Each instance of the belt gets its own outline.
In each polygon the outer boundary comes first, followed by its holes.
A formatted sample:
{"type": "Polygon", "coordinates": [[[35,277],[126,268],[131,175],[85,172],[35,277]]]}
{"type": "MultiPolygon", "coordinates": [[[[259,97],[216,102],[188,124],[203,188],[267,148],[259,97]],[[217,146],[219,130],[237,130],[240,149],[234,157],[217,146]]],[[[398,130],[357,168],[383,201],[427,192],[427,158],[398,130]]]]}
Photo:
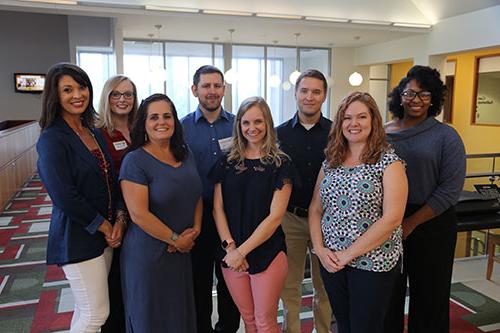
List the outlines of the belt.
{"type": "Polygon", "coordinates": [[[289,205],[286,210],[300,217],[304,217],[307,218],[308,216],[308,209],[303,208],[301,207],[289,205]]]}

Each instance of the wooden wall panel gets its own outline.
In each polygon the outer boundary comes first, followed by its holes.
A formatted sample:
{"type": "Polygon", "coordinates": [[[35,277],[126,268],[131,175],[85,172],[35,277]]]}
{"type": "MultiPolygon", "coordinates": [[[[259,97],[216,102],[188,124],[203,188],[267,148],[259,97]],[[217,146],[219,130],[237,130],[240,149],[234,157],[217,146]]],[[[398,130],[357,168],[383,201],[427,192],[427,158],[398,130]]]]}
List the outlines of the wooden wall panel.
{"type": "Polygon", "coordinates": [[[21,187],[25,183],[27,179],[36,169],[36,163],[37,157],[35,145],[40,133],[40,128],[36,122],[29,122],[29,123],[10,129],[5,130],[0,132],[0,210],[1,212],[11,198],[21,187]]]}

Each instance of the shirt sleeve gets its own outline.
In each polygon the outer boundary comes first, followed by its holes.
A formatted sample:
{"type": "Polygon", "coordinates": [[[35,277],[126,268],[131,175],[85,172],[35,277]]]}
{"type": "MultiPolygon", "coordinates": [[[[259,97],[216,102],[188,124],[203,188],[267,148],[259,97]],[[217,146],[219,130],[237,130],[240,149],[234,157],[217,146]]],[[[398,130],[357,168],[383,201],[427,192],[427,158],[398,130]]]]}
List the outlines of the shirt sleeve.
{"type": "Polygon", "coordinates": [[[39,174],[40,174],[49,195],[54,205],[58,207],[68,216],[70,220],[82,225],[90,234],[95,234],[105,219],[81,194],[77,187],[71,174],[73,171],[67,156],[66,144],[54,136],[47,135],[42,134],[37,144],[37,151],[39,156],[37,164],[39,174]]]}
{"type": "Polygon", "coordinates": [[[450,134],[443,137],[443,148],[441,152],[441,158],[439,170],[438,182],[437,186],[427,201],[427,203],[432,209],[436,215],[441,214],[450,207],[456,204],[463,188],[466,170],[466,166],[465,149],[462,141],[459,135],[454,129],[450,128],[450,134]]]}
{"type": "Polygon", "coordinates": [[[144,161],[141,161],[136,151],[133,151],[125,156],[122,162],[121,168],[120,170],[119,181],[126,180],[138,184],[145,185],[147,186],[150,182],[150,177],[144,168],[144,161]]]}
{"type": "Polygon", "coordinates": [[[275,188],[281,190],[285,184],[291,184],[295,185],[298,181],[298,175],[296,170],[293,164],[289,158],[282,158],[282,163],[277,170],[277,175],[275,183],[275,188]]]}
{"type": "Polygon", "coordinates": [[[394,149],[393,148],[389,148],[384,154],[382,158],[382,162],[383,170],[385,171],[386,168],[390,165],[398,161],[400,161],[404,166],[406,169],[406,162],[403,160],[396,154],[394,149]]]}
{"type": "Polygon", "coordinates": [[[230,167],[230,166],[227,160],[227,155],[222,155],[219,159],[210,170],[208,174],[208,178],[215,184],[223,182],[230,167]]]}

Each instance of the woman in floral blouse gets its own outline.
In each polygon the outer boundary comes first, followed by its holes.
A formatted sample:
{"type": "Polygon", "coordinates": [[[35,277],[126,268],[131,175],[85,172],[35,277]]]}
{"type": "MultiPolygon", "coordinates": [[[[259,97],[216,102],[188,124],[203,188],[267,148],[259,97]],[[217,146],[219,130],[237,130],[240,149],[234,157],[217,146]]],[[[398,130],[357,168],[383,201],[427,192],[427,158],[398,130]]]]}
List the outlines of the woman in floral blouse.
{"type": "Polygon", "coordinates": [[[331,306],[337,321],[339,333],[358,332],[382,333],[384,319],[400,266],[399,262],[402,252],[401,225],[407,194],[407,181],[403,163],[387,144],[379,110],[373,98],[368,93],[354,92],[344,98],[339,107],[329,138],[325,152],[326,158],[319,173],[314,194],[309,211],[309,224],[314,250],[322,264],[321,273],[331,306]]]}

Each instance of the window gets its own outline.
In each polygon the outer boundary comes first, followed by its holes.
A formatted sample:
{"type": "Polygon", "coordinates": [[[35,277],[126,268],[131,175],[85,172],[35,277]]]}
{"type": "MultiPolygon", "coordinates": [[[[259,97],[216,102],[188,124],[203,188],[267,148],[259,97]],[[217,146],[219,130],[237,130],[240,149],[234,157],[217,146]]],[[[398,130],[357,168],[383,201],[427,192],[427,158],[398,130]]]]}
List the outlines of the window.
{"type": "Polygon", "coordinates": [[[97,110],[102,89],[107,79],[111,76],[116,74],[116,67],[114,63],[114,58],[112,53],[108,52],[87,51],[79,49],[77,52],[77,63],[88,75],[92,83],[93,93],[93,104],[96,110],[97,110]]]}
{"type": "Polygon", "coordinates": [[[475,124],[488,125],[500,125],[500,55],[493,56],[477,57],[477,64],[475,100],[473,113],[474,117],[473,119],[475,124]]]}
{"type": "Polygon", "coordinates": [[[165,86],[166,72],[164,68],[163,57],[163,43],[157,42],[130,42],[126,41],[124,44],[124,72],[135,84],[137,88],[137,96],[139,101],[155,93],[165,93],[165,86]]]}
{"type": "MultiPolygon", "coordinates": [[[[196,69],[203,65],[212,64],[225,73],[229,68],[224,68],[223,44],[209,43],[140,41],[124,41],[124,71],[137,85],[139,99],[143,99],[153,93],[158,92],[166,93],[173,100],[180,118],[197,108],[198,101],[191,93],[192,78],[196,69]]],[[[233,45],[231,67],[235,75],[227,89],[231,89],[231,94],[226,90],[226,97],[230,106],[228,111],[236,113],[241,102],[245,99],[252,96],[260,96],[266,99],[272,112],[274,123],[278,125],[293,116],[296,111],[296,104],[294,94],[294,87],[289,81],[289,75],[297,68],[297,47],[286,47],[238,45],[233,45]]],[[[320,70],[328,79],[330,71],[330,53],[329,49],[299,48],[301,70],[313,68],[320,70]]],[[[329,102],[328,97],[322,108],[323,115],[329,117],[329,102]]]]}
{"type": "Polygon", "coordinates": [[[264,96],[265,65],[264,58],[264,46],[233,46],[233,51],[232,68],[235,73],[235,79],[232,85],[232,109],[233,113],[236,113],[240,105],[246,98],[254,96],[264,96]]]}

